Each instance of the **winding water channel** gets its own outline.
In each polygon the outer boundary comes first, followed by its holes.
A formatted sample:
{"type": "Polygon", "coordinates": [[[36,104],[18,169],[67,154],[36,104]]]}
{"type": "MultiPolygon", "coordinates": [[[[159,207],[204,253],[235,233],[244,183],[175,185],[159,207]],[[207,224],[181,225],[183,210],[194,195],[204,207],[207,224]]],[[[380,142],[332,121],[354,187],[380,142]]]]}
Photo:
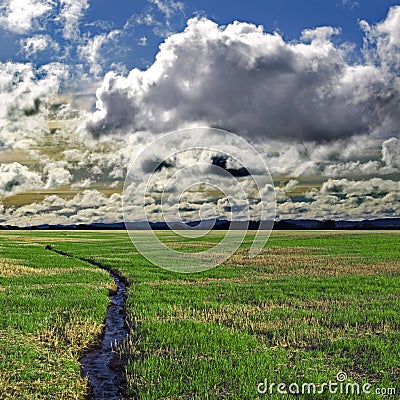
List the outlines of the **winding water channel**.
{"type": "Polygon", "coordinates": [[[121,400],[126,390],[126,380],[124,368],[124,361],[117,350],[118,344],[122,343],[127,336],[129,332],[126,322],[125,301],[125,296],[127,289],[127,282],[120,276],[111,270],[106,266],[94,260],[78,257],[53,248],[52,246],[46,246],[46,249],[67,257],[75,258],[86,262],[108,271],[115,282],[117,290],[110,295],[110,303],[108,307],[105,319],[105,326],[102,335],[101,345],[86,353],[81,359],[82,375],[88,378],[90,386],[90,393],[89,400],[121,400]]]}

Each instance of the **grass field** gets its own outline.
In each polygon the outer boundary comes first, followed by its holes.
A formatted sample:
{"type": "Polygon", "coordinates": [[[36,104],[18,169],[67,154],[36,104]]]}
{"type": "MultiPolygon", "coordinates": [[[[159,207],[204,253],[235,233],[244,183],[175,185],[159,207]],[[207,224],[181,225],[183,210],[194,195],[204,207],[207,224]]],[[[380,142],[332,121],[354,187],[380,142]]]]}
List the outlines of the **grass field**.
{"type": "MultiPolygon", "coordinates": [[[[153,266],[136,251],[125,232],[18,232],[0,232],[0,351],[3,356],[0,362],[0,398],[82,399],[85,394],[85,381],[80,377],[78,358],[84,348],[88,347],[101,329],[112,281],[105,272],[77,259],[72,259],[44,250],[46,244],[78,257],[90,258],[119,271],[131,283],[127,301],[128,320],[132,329],[128,342],[120,349],[128,357],[127,374],[130,397],[142,399],[286,399],[400,398],[400,232],[274,232],[263,252],[254,259],[245,257],[253,235],[249,233],[241,248],[223,265],[205,272],[194,274],[178,274],[153,266]],[[345,382],[371,383],[371,393],[351,397],[341,394],[299,395],[279,394],[275,388],[272,394],[258,394],[257,387],[260,382],[277,383],[314,383],[318,385],[334,380],[341,370],[349,376],[345,382]],[[382,396],[374,394],[377,388],[396,388],[398,394],[382,396]]],[[[206,248],[219,241],[222,233],[215,231],[203,238],[189,241],[179,239],[170,232],[157,233],[163,240],[181,251],[206,248]]]]}
{"type": "Polygon", "coordinates": [[[83,262],[66,258],[45,250],[39,237],[36,244],[28,234],[23,239],[12,234],[1,233],[0,239],[0,399],[82,399],[86,393],[87,383],[80,375],[79,358],[83,350],[93,344],[97,336],[101,333],[104,316],[107,307],[109,290],[113,288],[114,283],[106,272],[83,262]]]}

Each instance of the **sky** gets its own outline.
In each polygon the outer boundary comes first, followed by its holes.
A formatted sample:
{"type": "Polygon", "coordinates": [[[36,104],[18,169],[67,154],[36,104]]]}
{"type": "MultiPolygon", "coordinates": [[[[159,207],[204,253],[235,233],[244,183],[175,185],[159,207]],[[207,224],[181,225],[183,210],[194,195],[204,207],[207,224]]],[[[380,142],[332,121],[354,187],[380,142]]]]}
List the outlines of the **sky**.
{"type": "Polygon", "coordinates": [[[0,4],[0,225],[74,224],[98,222],[122,222],[127,208],[130,221],[143,218],[136,195],[145,196],[145,216],[153,221],[182,219],[191,220],[215,217],[232,219],[260,218],[260,208],[272,201],[270,194],[274,183],[277,219],[302,218],[349,220],[400,217],[400,3],[395,1],[336,0],[299,2],[294,0],[268,1],[248,1],[104,0],[2,0],[0,4]],[[247,189],[247,197],[233,189],[235,185],[223,174],[210,172],[215,166],[229,172],[247,189]],[[241,140],[251,145],[269,169],[268,174],[256,164],[257,156],[244,150],[241,140]],[[185,129],[169,143],[161,140],[165,133],[185,129]],[[186,177],[170,188],[170,180],[184,168],[186,177]],[[122,210],[123,186],[132,198],[122,210]],[[262,186],[256,195],[251,184],[258,180],[262,186]],[[221,135],[215,128],[232,132],[238,137],[221,135]],[[164,204],[160,198],[166,186],[168,195],[164,204]],[[143,164],[134,163],[140,155],[143,164]],[[201,185],[206,176],[209,186],[201,185]]]}

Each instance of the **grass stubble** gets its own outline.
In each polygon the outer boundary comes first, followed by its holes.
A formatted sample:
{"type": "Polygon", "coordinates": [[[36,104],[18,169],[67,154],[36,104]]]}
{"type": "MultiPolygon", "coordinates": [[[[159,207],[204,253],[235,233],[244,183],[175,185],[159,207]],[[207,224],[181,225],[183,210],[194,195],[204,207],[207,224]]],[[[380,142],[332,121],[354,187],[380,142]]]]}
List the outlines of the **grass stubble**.
{"type": "MultiPolygon", "coordinates": [[[[267,379],[268,383],[314,382],[318,385],[333,380],[339,371],[346,371],[350,382],[370,383],[375,387],[396,387],[398,395],[385,398],[398,398],[400,391],[400,332],[399,328],[400,288],[399,232],[274,232],[268,244],[259,255],[251,259],[246,256],[254,234],[249,233],[240,249],[222,265],[214,269],[196,274],[180,274],[156,268],[136,252],[126,234],[121,232],[57,232],[1,233],[1,274],[0,298],[8,299],[1,304],[0,346],[8,361],[1,363],[0,393],[17,393],[20,398],[76,399],[85,397],[86,383],[79,373],[79,357],[83,350],[91,345],[101,330],[107,302],[107,291],[112,283],[106,274],[76,260],[60,259],[43,251],[43,243],[51,242],[56,249],[106,264],[126,277],[130,284],[127,302],[128,321],[132,331],[120,350],[128,361],[126,373],[131,398],[145,399],[276,399],[289,398],[275,392],[264,396],[257,393],[257,384],[267,379]],[[32,308],[27,317],[26,307],[32,308]],[[72,294],[74,301],[66,301],[72,294]]],[[[197,251],[217,243],[224,232],[212,232],[204,238],[187,242],[168,232],[158,232],[159,237],[181,251],[197,251]]],[[[296,398],[342,399],[344,395],[325,393],[321,395],[300,395],[296,398]]],[[[379,398],[383,396],[360,394],[359,399],[379,398]]]]}

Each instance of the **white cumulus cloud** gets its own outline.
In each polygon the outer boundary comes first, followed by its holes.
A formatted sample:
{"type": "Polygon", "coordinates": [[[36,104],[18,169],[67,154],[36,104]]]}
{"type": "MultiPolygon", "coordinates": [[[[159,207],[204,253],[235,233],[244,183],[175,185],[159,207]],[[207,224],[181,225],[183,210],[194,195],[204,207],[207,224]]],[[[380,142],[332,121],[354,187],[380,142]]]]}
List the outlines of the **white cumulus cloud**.
{"type": "Polygon", "coordinates": [[[50,0],[3,0],[0,9],[0,26],[9,31],[20,34],[24,34],[34,28],[39,28],[38,19],[51,11],[54,5],[54,1],[50,0]]]}
{"type": "Polygon", "coordinates": [[[7,145],[13,145],[18,141],[22,140],[32,135],[32,132],[36,130],[38,135],[44,128],[44,120],[45,116],[42,110],[42,106],[49,98],[57,93],[63,80],[68,76],[68,69],[66,65],[58,63],[53,63],[44,65],[38,69],[35,69],[32,64],[15,63],[9,62],[4,63],[0,62],[0,143],[7,145]],[[37,75],[41,75],[40,79],[37,75]],[[26,120],[30,118],[29,122],[26,120]]]}
{"type": "Polygon", "coordinates": [[[29,170],[28,167],[22,165],[16,162],[9,164],[0,164],[0,196],[8,196],[31,189],[38,189],[43,187],[43,183],[39,174],[35,172],[29,170]]]}
{"type": "Polygon", "coordinates": [[[400,6],[395,6],[390,9],[386,19],[378,24],[372,25],[365,21],[363,19],[360,24],[366,34],[365,39],[365,49],[367,57],[372,61],[387,69],[395,68],[399,72],[400,60],[400,6]]]}
{"type": "MultiPolygon", "coordinates": [[[[126,77],[109,71],[97,93],[97,111],[87,119],[86,128],[95,135],[119,130],[163,132],[173,130],[188,124],[200,123],[235,131],[249,137],[323,141],[360,134],[388,132],[398,133],[400,121],[398,106],[400,99],[400,78],[386,69],[368,62],[364,64],[351,64],[346,61],[346,50],[331,41],[331,36],[340,33],[336,28],[324,27],[304,31],[301,43],[288,43],[278,33],[270,34],[264,32],[262,27],[247,23],[235,22],[226,26],[219,26],[206,18],[192,18],[183,32],[172,35],[161,45],[154,64],[144,71],[133,69],[126,77]]],[[[400,8],[390,10],[388,19],[394,19],[390,26],[400,27],[391,14],[400,15],[400,8]]],[[[395,29],[387,31],[386,37],[396,40],[395,29]]],[[[397,48],[392,46],[387,50],[394,53],[397,48]]]]}
{"type": "Polygon", "coordinates": [[[387,165],[399,168],[400,170],[400,139],[398,138],[393,137],[383,142],[382,147],[382,159],[387,165]]]}
{"type": "Polygon", "coordinates": [[[122,32],[118,30],[113,30],[108,33],[100,34],[88,39],[87,43],[78,47],[80,57],[88,63],[90,67],[90,72],[95,76],[99,76],[103,69],[104,59],[103,55],[104,47],[108,44],[115,42],[118,37],[122,32]]]}
{"type": "Polygon", "coordinates": [[[63,35],[65,39],[73,40],[77,40],[80,36],[80,32],[79,27],[81,19],[89,7],[89,0],[60,0],[61,10],[58,16],[59,20],[63,23],[63,35]]]}
{"type": "Polygon", "coordinates": [[[47,50],[58,51],[59,47],[58,43],[53,40],[50,35],[47,34],[43,35],[35,35],[31,37],[27,38],[21,40],[22,49],[27,57],[31,57],[35,55],[40,52],[47,50]]]}
{"type": "Polygon", "coordinates": [[[65,168],[66,164],[65,162],[50,162],[45,165],[44,171],[47,175],[47,181],[44,189],[53,189],[65,185],[69,184],[72,179],[71,173],[65,168]]]}

